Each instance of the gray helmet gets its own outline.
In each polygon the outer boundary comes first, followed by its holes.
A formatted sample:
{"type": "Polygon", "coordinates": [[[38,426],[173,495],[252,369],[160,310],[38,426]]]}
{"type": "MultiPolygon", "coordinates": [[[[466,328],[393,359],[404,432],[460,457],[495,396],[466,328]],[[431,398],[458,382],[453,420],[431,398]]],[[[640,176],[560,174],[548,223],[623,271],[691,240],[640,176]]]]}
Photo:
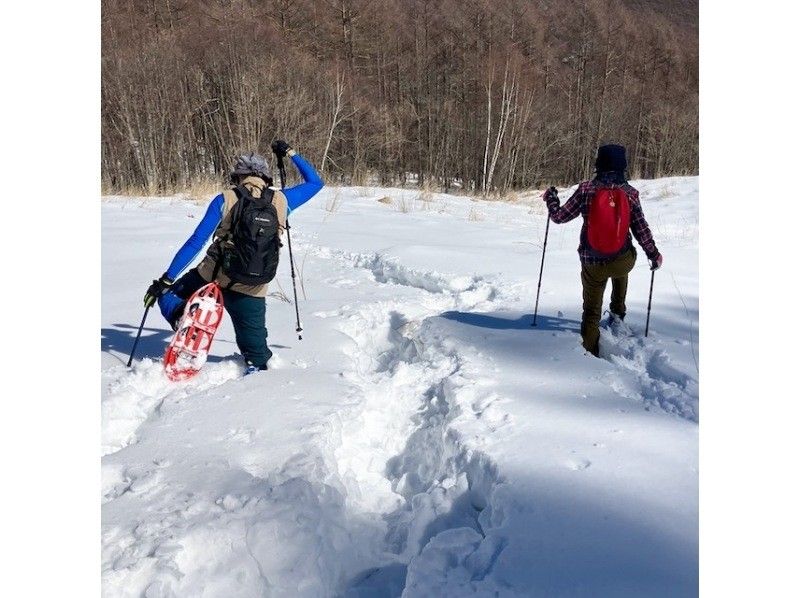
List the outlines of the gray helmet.
{"type": "Polygon", "coordinates": [[[264,157],[254,152],[241,155],[237,157],[236,162],[230,174],[231,177],[238,176],[254,175],[266,178],[270,178],[270,168],[264,157]]]}

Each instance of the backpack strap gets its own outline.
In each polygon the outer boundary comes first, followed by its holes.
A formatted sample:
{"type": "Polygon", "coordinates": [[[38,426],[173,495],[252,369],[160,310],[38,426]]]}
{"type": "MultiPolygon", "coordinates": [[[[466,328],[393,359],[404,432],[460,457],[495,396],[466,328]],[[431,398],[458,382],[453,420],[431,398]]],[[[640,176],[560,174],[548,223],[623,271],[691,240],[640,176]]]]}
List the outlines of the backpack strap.
{"type": "Polygon", "coordinates": [[[245,188],[241,186],[237,186],[233,190],[237,198],[237,200],[232,209],[231,220],[231,224],[228,231],[228,239],[232,237],[233,232],[240,222],[244,205],[243,198],[252,198],[245,188]]]}
{"type": "Polygon", "coordinates": [[[266,187],[262,192],[262,193],[261,197],[256,199],[263,199],[267,200],[267,203],[271,204],[273,203],[274,191],[271,187],[266,187]]]}
{"type": "MultiPolygon", "coordinates": [[[[231,209],[231,222],[226,235],[222,240],[223,244],[231,239],[234,228],[238,223],[241,212],[240,204],[242,204],[243,191],[246,192],[246,190],[241,189],[239,185],[231,188],[236,198],[236,201],[231,209]]],[[[220,272],[224,255],[224,251],[222,251],[219,257],[215,262],[214,268],[212,274],[212,281],[217,279],[220,272]]],[[[230,288],[230,283],[226,288],[230,288]]]]}

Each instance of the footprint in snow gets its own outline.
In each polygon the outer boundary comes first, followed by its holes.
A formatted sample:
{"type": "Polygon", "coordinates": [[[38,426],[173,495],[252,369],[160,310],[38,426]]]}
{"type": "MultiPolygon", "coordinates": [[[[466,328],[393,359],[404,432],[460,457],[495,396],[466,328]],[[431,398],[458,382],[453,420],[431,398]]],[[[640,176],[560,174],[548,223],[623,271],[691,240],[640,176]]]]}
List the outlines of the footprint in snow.
{"type": "Polygon", "coordinates": [[[338,317],[342,315],[342,310],[333,310],[329,311],[319,311],[312,313],[312,316],[322,319],[325,319],[334,317],[338,317]]]}
{"type": "Polygon", "coordinates": [[[255,432],[252,428],[236,428],[230,430],[224,439],[230,441],[232,441],[246,444],[251,443],[254,436],[255,432]]]}
{"type": "Polygon", "coordinates": [[[569,459],[566,463],[567,468],[576,471],[584,470],[591,466],[591,462],[587,459],[569,459]]]}
{"type": "Polygon", "coordinates": [[[325,282],[331,286],[338,288],[342,288],[347,289],[352,288],[358,286],[359,282],[355,280],[345,278],[343,279],[335,278],[333,279],[327,279],[325,282]]]}

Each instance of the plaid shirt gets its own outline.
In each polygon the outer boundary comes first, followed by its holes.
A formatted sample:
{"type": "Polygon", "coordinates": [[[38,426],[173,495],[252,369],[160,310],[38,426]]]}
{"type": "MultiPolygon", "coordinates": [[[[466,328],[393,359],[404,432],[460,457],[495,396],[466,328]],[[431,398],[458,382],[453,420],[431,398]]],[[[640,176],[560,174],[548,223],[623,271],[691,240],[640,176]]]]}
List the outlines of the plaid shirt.
{"type": "Polygon", "coordinates": [[[580,259],[583,264],[603,264],[612,261],[632,248],[631,231],[649,260],[655,259],[659,253],[641,208],[638,191],[626,182],[620,185],[600,183],[594,180],[581,183],[576,191],[562,207],[557,197],[545,197],[550,217],[554,223],[561,224],[572,220],[580,214],[583,218],[583,223],[578,250],[580,259]],[[598,253],[591,249],[587,241],[587,218],[591,202],[597,189],[604,187],[619,187],[625,192],[629,200],[630,208],[630,229],[626,243],[617,254],[610,256],[598,253]]]}

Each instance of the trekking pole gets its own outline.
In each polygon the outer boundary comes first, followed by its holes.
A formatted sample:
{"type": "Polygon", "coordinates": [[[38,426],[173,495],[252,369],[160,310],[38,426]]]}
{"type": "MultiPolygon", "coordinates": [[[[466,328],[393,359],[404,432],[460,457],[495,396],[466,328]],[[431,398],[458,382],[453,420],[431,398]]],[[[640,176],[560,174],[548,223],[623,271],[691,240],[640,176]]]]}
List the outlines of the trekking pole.
{"type": "MultiPolygon", "coordinates": [[[[298,340],[302,340],[302,327],[300,321],[299,310],[296,287],[296,278],[293,257],[290,233],[290,227],[287,214],[286,223],[287,241],[290,260],[290,267],[293,290],[295,308],[296,312],[296,331],[298,334],[298,340]]],[[[283,162],[283,157],[273,148],[275,152],[281,181],[281,188],[285,188],[285,170],[283,162]]]]}
{"type": "Polygon", "coordinates": [[[129,359],[127,363],[127,367],[131,366],[135,351],[139,341],[148,312],[151,306],[149,304],[145,309],[143,317],[136,336],[135,340],[129,359]]]}
{"type": "Polygon", "coordinates": [[[652,299],[654,280],[655,270],[651,270],[651,279],[649,295],[646,323],[645,336],[646,337],[648,336],[650,315],[651,309],[652,299]]]}
{"type": "Polygon", "coordinates": [[[537,289],[537,292],[533,322],[531,326],[536,326],[536,322],[537,318],[539,298],[541,286],[542,276],[546,250],[549,227],[550,217],[549,210],[548,208],[546,228],[545,232],[540,271],[537,289]]]}

